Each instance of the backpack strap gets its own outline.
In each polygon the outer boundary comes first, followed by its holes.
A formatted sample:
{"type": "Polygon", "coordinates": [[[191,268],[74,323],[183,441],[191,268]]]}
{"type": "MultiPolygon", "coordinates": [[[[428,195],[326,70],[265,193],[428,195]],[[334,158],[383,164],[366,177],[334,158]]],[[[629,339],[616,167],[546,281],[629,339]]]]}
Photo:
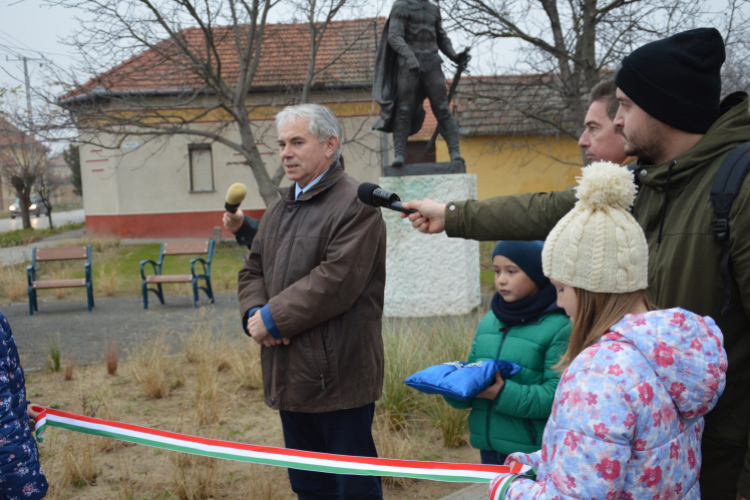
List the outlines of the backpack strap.
{"type": "Polygon", "coordinates": [[[744,180],[750,168],[750,142],[745,142],[731,151],[721,164],[713,182],[710,192],[711,203],[716,217],[714,225],[714,233],[717,239],[722,243],[724,253],[721,263],[721,275],[723,284],[725,300],[721,315],[727,315],[731,307],[730,247],[728,216],[734,200],[738,194],[744,180]]]}

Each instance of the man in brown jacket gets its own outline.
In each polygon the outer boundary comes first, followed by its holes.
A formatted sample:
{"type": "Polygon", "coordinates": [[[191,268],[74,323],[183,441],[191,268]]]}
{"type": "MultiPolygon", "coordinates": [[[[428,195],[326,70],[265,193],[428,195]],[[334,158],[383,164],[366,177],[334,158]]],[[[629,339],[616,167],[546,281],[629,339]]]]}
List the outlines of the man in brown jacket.
{"type": "MultiPolygon", "coordinates": [[[[381,331],[385,278],[386,228],[379,209],[364,204],[357,199],[358,182],[346,175],[339,162],[341,129],[332,111],[320,105],[306,104],[287,107],[276,116],[280,154],[287,177],[295,184],[280,191],[281,196],[271,203],[264,215],[239,278],[239,296],[243,327],[253,340],[263,345],[261,355],[265,401],[269,407],[279,410],[287,448],[309,451],[370,457],[378,456],[371,433],[375,401],[381,397],[384,373],[384,353],[381,331]]],[[[289,469],[291,486],[300,499],[382,499],[380,477],[341,475],[289,469]]]]}

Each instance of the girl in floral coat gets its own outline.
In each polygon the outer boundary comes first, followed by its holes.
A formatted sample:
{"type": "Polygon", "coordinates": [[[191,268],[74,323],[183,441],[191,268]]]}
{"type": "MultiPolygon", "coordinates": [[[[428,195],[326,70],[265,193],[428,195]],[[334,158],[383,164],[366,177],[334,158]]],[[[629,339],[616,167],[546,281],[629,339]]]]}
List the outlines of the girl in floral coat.
{"type": "Polygon", "coordinates": [[[703,416],[713,408],[724,389],[727,364],[722,335],[712,319],[680,309],[654,310],[646,295],[648,250],[643,232],[627,210],[636,194],[631,171],[613,164],[599,162],[585,168],[577,190],[578,201],[574,209],[557,224],[546,240],[543,252],[544,271],[558,289],[558,303],[572,319],[573,327],[568,348],[558,367],[565,370],[556,391],[552,412],[544,431],[542,450],[531,454],[515,453],[505,463],[518,462],[532,467],[531,472],[520,476],[505,473],[494,479],[489,488],[490,499],[581,498],[611,500],[700,498],[698,479],[701,463],[700,444],[704,426],[703,416]]]}
{"type": "Polygon", "coordinates": [[[34,500],[44,498],[48,488],[48,484],[42,472],[38,457],[37,447],[32,435],[27,407],[24,372],[20,364],[17,348],[7,319],[0,312],[0,500],[34,500]]]}

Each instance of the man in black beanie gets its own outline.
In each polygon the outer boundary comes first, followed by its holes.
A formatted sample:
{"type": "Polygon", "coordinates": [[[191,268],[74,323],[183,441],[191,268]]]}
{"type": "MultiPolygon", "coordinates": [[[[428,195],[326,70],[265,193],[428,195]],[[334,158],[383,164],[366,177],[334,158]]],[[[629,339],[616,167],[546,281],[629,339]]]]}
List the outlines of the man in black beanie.
{"type": "MultiPolygon", "coordinates": [[[[712,500],[750,499],[750,457],[747,444],[750,432],[750,228],[750,181],[745,178],[728,216],[731,263],[731,308],[723,315],[725,296],[721,274],[722,244],[714,235],[715,216],[710,201],[710,188],[722,161],[735,147],[750,140],[749,94],[738,92],[721,99],[720,69],[725,59],[724,44],[718,31],[710,27],[681,33],[642,46],[623,59],[615,78],[620,106],[615,121],[625,139],[625,153],[640,157],[634,172],[640,185],[633,214],[643,229],[649,245],[649,294],[659,308],[680,307],[714,319],[722,331],[729,362],[726,387],[714,410],[706,415],[701,458],[675,457],[675,466],[693,467],[700,476],[701,498],[712,500]]],[[[480,240],[544,240],[551,229],[576,203],[574,192],[568,191],[524,194],[477,201],[450,202],[444,205],[427,200],[403,204],[420,211],[408,217],[419,231],[480,240]]],[[[699,351],[716,346],[684,346],[699,351]]]]}

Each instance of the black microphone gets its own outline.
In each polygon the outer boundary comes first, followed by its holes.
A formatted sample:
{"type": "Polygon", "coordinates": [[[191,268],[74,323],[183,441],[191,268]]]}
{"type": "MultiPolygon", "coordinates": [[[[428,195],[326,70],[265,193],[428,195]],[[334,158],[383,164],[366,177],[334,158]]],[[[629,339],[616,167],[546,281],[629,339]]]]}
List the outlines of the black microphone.
{"type": "Polygon", "coordinates": [[[417,213],[417,209],[407,209],[403,207],[398,195],[384,190],[379,186],[375,184],[366,182],[361,184],[358,189],[358,198],[365,204],[375,207],[382,207],[408,214],[417,213]]]}

